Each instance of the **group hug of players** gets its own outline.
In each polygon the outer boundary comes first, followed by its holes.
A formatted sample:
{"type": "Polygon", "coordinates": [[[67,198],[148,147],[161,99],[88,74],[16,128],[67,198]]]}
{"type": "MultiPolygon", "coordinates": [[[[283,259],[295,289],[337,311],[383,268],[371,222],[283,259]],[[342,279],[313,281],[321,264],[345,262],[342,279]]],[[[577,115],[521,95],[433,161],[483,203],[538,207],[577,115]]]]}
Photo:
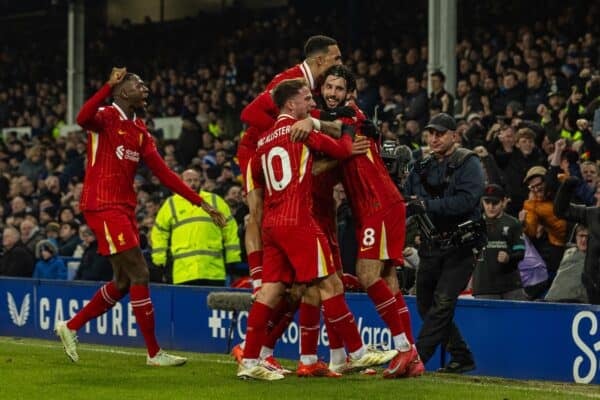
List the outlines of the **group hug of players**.
{"type": "Polygon", "coordinates": [[[295,374],[302,377],[337,377],[352,371],[372,371],[371,366],[389,364],[383,373],[384,378],[416,377],[425,371],[417,352],[411,330],[409,313],[399,287],[395,267],[402,264],[405,232],[405,204],[380,157],[378,145],[371,134],[374,127],[351,99],[356,88],[353,73],[342,65],[339,47],[334,39],[321,35],[308,38],[304,48],[306,59],[301,63],[275,76],[263,92],[242,111],[241,119],[249,128],[239,144],[238,159],[243,172],[250,216],[245,239],[255,299],[248,317],[246,340],[234,348],[233,353],[239,364],[237,377],[276,381],[293,372],[282,367],[272,355],[275,344],[298,311],[300,330],[300,360],[295,374]],[[377,350],[365,346],[344,296],[341,260],[336,239],[336,225],[333,186],[343,183],[356,223],[358,250],[356,270],[358,279],[392,334],[392,350],[377,350]],[[330,347],[330,362],[326,365],[317,355],[322,310],[330,347]]]}

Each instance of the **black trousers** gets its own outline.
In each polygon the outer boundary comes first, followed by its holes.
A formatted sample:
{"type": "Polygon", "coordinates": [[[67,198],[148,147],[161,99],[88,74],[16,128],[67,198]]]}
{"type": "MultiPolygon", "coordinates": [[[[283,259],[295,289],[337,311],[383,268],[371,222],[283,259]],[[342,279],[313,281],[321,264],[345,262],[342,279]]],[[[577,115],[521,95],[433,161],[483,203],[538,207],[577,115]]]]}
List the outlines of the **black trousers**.
{"type": "Polygon", "coordinates": [[[475,258],[470,248],[455,248],[447,250],[442,250],[433,245],[423,244],[419,252],[420,262],[416,280],[416,296],[418,311],[424,323],[418,335],[416,346],[422,360],[425,364],[433,355],[438,345],[443,344],[451,355],[453,360],[460,362],[473,362],[473,356],[453,320],[458,296],[466,287],[474,269],[475,258]]]}

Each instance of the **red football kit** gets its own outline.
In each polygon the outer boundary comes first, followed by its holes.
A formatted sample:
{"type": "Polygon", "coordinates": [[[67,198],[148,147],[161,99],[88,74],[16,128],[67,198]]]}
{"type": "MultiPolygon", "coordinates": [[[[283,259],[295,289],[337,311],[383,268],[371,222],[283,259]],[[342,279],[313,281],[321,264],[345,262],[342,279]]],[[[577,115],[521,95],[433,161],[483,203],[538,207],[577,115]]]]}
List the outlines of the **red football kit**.
{"type": "MultiPolygon", "coordinates": [[[[373,139],[369,138],[370,148],[366,154],[356,156],[346,160],[342,163],[343,179],[344,188],[349,199],[353,214],[357,221],[358,258],[386,260],[391,259],[401,262],[405,239],[405,203],[399,191],[390,176],[379,154],[379,147],[373,139]]],[[[360,135],[360,125],[366,118],[363,112],[353,103],[348,103],[356,110],[356,118],[342,118],[343,124],[355,126],[356,134],[360,135]]]]}
{"type": "Polygon", "coordinates": [[[333,196],[333,187],[341,181],[341,170],[338,166],[318,174],[320,175],[313,176],[312,201],[313,199],[313,215],[317,223],[328,239],[332,254],[335,267],[337,271],[342,271],[341,255],[337,238],[337,231],[336,208],[333,196]]]}
{"type": "Polygon", "coordinates": [[[237,156],[239,165],[244,177],[246,193],[254,189],[257,182],[253,182],[249,185],[247,180],[251,178],[251,171],[249,168],[250,160],[256,151],[257,146],[257,142],[262,133],[272,127],[276,120],[279,111],[271,96],[271,91],[283,80],[299,78],[305,78],[309,84],[309,88],[314,92],[317,88],[313,77],[307,63],[303,62],[288,69],[278,74],[270,81],[265,90],[243,109],[240,118],[248,127],[245,133],[242,137],[238,146],[237,156]]]}
{"type": "Polygon", "coordinates": [[[312,132],[305,142],[292,142],[289,137],[291,127],[297,120],[287,114],[281,114],[271,129],[258,140],[256,156],[252,163],[252,167],[257,177],[262,170],[264,189],[264,199],[262,229],[263,247],[263,282],[309,282],[317,278],[327,276],[335,272],[328,240],[314,218],[312,194],[313,182],[312,172],[313,157],[312,152],[322,152],[336,159],[344,159],[352,156],[352,140],[347,134],[337,141],[321,133],[312,132]]]}
{"type": "Polygon", "coordinates": [[[166,187],[182,196],[195,205],[200,205],[203,201],[193,190],[183,183],[177,175],[165,164],[157,150],[155,144],[142,119],[135,117],[129,119],[120,107],[114,103],[110,106],[101,107],[111,92],[111,87],[106,83],[99,91],[84,104],[77,117],[77,123],[87,131],[87,165],[80,205],[87,223],[95,234],[98,241],[98,252],[103,255],[115,254],[139,245],[138,232],[135,216],[136,196],[133,185],[134,177],[140,161],[144,162],[166,187]]]}

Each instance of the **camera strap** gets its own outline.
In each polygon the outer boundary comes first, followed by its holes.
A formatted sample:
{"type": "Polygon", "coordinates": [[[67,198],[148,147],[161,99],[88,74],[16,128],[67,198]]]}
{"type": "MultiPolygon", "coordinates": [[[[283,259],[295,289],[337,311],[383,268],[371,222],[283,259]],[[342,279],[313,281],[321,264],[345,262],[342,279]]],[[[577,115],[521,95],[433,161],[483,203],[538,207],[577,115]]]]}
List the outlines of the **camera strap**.
{"type": "Polygon", "coordinates": [[[457,148],[450,156],[448,159],[443,182],[439,185],[430,185],[427,179],[428,173],[428,167],[433,158],[430,156],[425,159],[421,162],[422,167],[419,172],[419,176],[421,184],[427,193],[433,198],[441,198],[449,185],[453,174],[469,157],[477,155],[473,151],[463,148],[457,148]]]}

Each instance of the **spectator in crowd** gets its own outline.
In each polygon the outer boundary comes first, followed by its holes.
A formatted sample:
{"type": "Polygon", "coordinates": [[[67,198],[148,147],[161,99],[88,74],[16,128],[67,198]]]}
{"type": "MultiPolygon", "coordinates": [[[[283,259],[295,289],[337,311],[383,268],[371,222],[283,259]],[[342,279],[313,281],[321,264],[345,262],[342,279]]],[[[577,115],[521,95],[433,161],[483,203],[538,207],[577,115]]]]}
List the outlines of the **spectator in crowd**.
{"type": "Polygon", "coordinates": [[[26,151],[27,156],[19,165],[18,172],[28,178],[30,181],[35,182],[45,173],[45,169],[43,156],[42,149],[40,145],[35,145],[30,148],[26,151]]]}
{"type": "Polygon", "coordinates": [[[495,137],[490,145],[489,150],[494,157],[501,171],[507,188],[508,195],[511,199],[507,211],[511,216],[517,216],[522,207],[523,203],[527,197],[527,188],[522,185],[523,180],[528,170],[535,166],[544,165],[545,161],[541,152],[535,145],[535,134],[530,128],[523,128],[519,129],[515,136],[514,126],[505,125],[502,127],[491,127],[497,129],[495,137]]]}
{"type": "Polygon", "coordinates": [[[20,240],[20,234],[18,230],[11,226],[4,228],[2,237],[3,251],[2,256],[0,259],[0,276],[27,277],[32,277],[34,269],[35,260],[34,255],[20,240]]]}
{"type": "Polygon", "coordinates": [[[442,105],[439,111],[450,115],[454,115],[454,97],[450,93],[446,91],[445,87],[445,83],[446,77],[441,71],[437,70],[430,75],[431,85],[432,92],[430,93],[429,100],[430,104],[435,103],[442,105]]]}
{"type": "Polygon", "coordinates": [[[599,176],[600,174],[598,165],[594,162],[590,161],[584,161],[580,164],[581,174],[583,179],[588,186],[595,191],[597,184],[599,180],[599,176]]]}
{"type": "Polygon", "coordinates": [[[51,204],[42,208],[46,209],[51,205],[56,209],[60,208],[62,195],[61,192],[60,181],[58,177],[54,175],[49,175],[43,182],[43,186],[39,188],[40,194],[40,199],[44,198],[49,200],[51,204]]]}
{"type": "Polygon", "coordinates": [[[242,188],[241,184],[237,183],[233,183],[228,189],[224,197],[225,202],[228,204],[232,215],[237,222],[238,226],[243,225],[244,221],[244,216],[249,212],[247,206],[244,202],[244,198],[242,192],[242,188]]]}
{"type": "Polygon", "coordinates": [[[538,166],[530,168],[522,182],[529,188],[529,198],[524,202],[523,207],[519,214],[519,219],[523,225],[523,231],[531,241],[544,260],[552,279],[556,272],[564,251],[566,239],[567,222],[556,215],[553,209],[553,203],[554,195],[547,186],[546,181],[547,170],[543,167],[538,166]]]}
{"type": "Polygon", "coordinates": [[[36,245],[35,253],[37,260],[33,274],[33,278],[44,279],[54,279],[67,280],[67,268],[63,260],[58,255],[58,249],[51,241],[43,240],[36,245]]]}
{"type": "Polygon", "coordinates": [[[77,246],[80,242],[79,235],[78,236],[79,224],[74,221],[69,221],[67,222],[62,222],[60,225],[58,244],[59,254],[62,256],[72,256],[77,246]]]}
{"type": "Polygon", "coordinates": [[[532,119],[536,118],[537,110],[540,104],[544,104],[545,102],[548,89],[544,83],[544,77],[541,71],[537,69],[532,69],[527,74],[527,86],[525,102],[525,115],[528,119],[532,119]]]}
{"type": "MultiPolygon", "coordinates": [[[[225,215],[228,219],[227,225],[222,228],[215,225],[208,214],[179,195],[169,197],[160,208],[151,234],[152,242],[152,262],[159,266],[165,266],[167,262],[167,254],[170,253],[173,261],[172,270],[172,283],[177,284],[215,286],[224,286],[227,268],[232,268],[233,264],[240,262],[240,246],[237,223],[232,217],[227,203],[214,193],[200,191],[199,194],[225,215]]],[[[182,173],[182,179],[193,191],[198,192],[200,188],[200,175],[196,170],[188,169],[182,173]]]]}
{"type": "Polygon", "coordinates": [[[21,235],[21,239],[24,245],[33,253],[35,252],[37,243],[46,237],[40,227],[38,226],[37,221],[33,215],[27,215],[19,227],[21,235]]]}
{"type": "Polygon", "coordinates": [[[404,121],[417,121],[420,127],[425,127],[429,117],[427,93],[426,90],[421,87],[417,76],[412,75],[407,77],[406,82],[406,89],[407,93],[404,99],[404,111],[402,116],[404,121]]]}
{"type": "Polygon", "coordinates": [[[82,225],[79,229],[79,236],[84,249],[79,266],[74,278],[76,280],[101,281],[110,281],[113,277],[113,270],[108,258],[98,253],[98,243],[92,230],[86,225],[82,225]]]}
{"type": "Polygon", "coordinates": [[[60,225],[56,222],[52,221],[47,224],[45,228],[45,238],[51,241],[54,245],[58,247],[60,230],[61,229],[60,225]]]}
{"type": "Polygon", "coordinates": [[[509,200],[503,188],[496,184],[486,186],[482,199],[488,242],[484,256],[478,260],[472,279],[472,286],[473,294],[476,298],[491,299],[525,300],[526,296],[522,288],[518,267],[518,262],[523,259],[525,247],[522,237],[522,227],[518,220],[504,213],[504,209],[509,200]]]}
{"type": "Polygon", "coordinates": [[[545,297],[545,301],[558,302],[581,303],[587,303],[588,299],[586,289],[582,282],[589,232],[587,228],[581,224],[577,224],[574,229],[575,243],[576,245],[566,250],[560,264],[555,278],[545,297]]]}

